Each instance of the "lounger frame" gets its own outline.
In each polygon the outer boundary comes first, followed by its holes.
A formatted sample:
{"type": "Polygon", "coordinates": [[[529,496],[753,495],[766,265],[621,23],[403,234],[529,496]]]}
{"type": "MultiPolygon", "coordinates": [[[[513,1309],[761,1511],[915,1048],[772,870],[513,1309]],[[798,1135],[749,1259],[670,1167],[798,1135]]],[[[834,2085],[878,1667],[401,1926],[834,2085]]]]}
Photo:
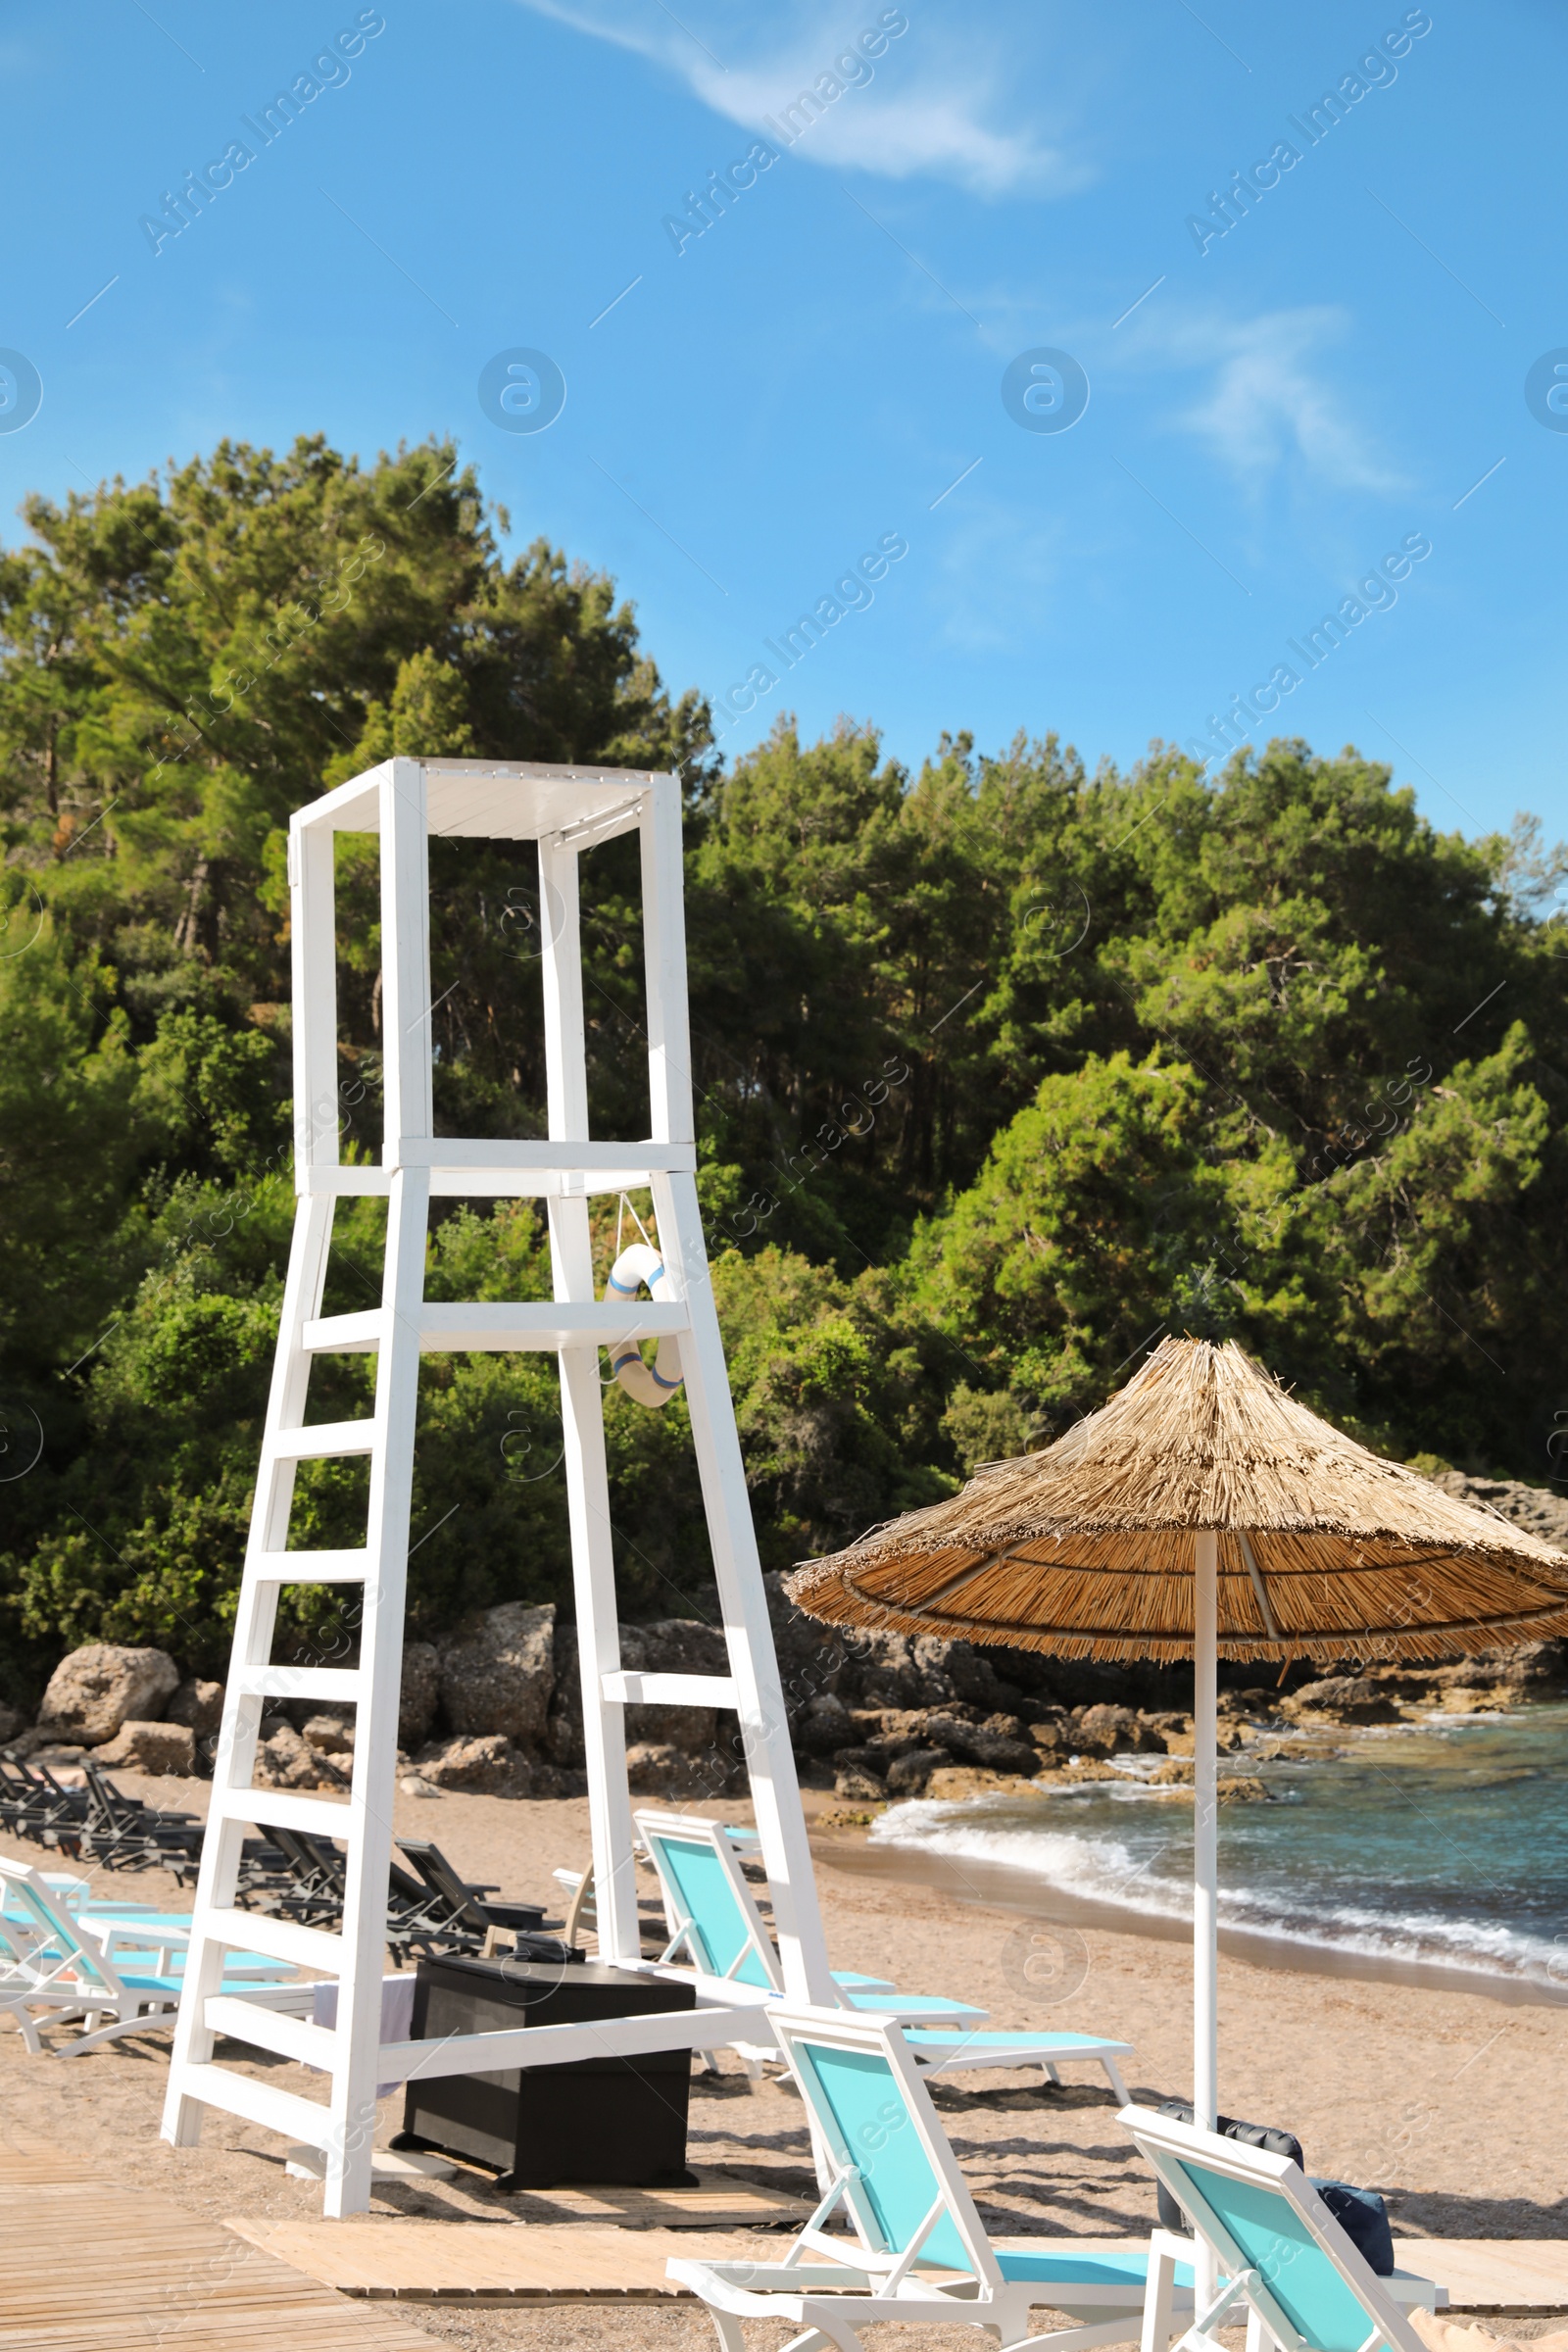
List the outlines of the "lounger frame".
{"type": "Polygon", "coordinates": [[[772,2026],[826,2161],[829,2181],[816,2207],[778,2264],[670,2261],[668,2275],[697,2293],[709,2310],[724,2352],[743,2352],[742,2319],[787,2319],[803,2330],[796,2342],[803,2352],[814,2334],[846,2352],[859,2352],[858,2328],[879,2321],[975,2326],[995,2335],[1005,2352],[1026,2344],[1075,2352],[1129,2339],[1145,2308],[1144,2282],[1105,2278],[1107,2249],[1086,2241],[1042,2240],[1040,2254],[1059,2263],[1066,2276],[1009,2279],[988,2236],[932,2102],[922,2071],[901,2029],[893,2022],[778,2002],[769,2009],[772,2026]],[[821,2052],[857,2055],[882,2105],[853,2142],[812,2059],[821,2052]],[[878,2211],[888,2207],[881,2183],[889,2172],[910,2168],[911,2142],[925,2166],[925,2180],[913,2166],[918,2195],[934,2192],[920,2221],[892,2243],[878,2211]],[[1075,2324],[1038,2335],[1029,2334],[1029,2310],[1042,2304],[1065,2312],[1075,2324]],[[827,2230],[835,2215],[851,2223],[855,2241],[827,2230]]]}
{"type": "MultiPolygon", "coordinates": [[[[1297,2162],[1130,2104],[1119,2119],[1216,2258],[1220,2276],[1219,2293],[1184,2334],[1179,2352],[1220,2352],[1210,2329],[1237,2324],[1240,2304],[1248,2312],[1248,2352],[1263,2352],[1271,2343],[1288,2352],[1426,2352],[1405,2314],[1410,2308],[1438,2309],[1448,2299],[1437,2282],[1401,2270],[1384,2278],[1374,2273],[1297,2162]],[[1364,2315],[1368,2329],[1358,2344],[1327,2347],[1297,2324],[1300,2295],[1337,2282],[1364,2315]],[[1260,2193],[1279,2207],[1279,2251],[1259,2253],[1237,2235],[1238,2214],[1227,2215],[1193,2168],[1213,2180],[1238,2184],[1255,2205],[1260,2193]],[[1315,2278],[1301,2277],[1293,2297],[1291,2272],[1303,2257],[1315,2254],[1326,2268],[1315,2278]]],[[[1143,2352],[1165,2352],[1173,2328],[1171,2285],[1177,2264],[1193,2260],[1193,2241],[1162,2230],[1154,2231],[1142,2337],[1143,2352]]]]}

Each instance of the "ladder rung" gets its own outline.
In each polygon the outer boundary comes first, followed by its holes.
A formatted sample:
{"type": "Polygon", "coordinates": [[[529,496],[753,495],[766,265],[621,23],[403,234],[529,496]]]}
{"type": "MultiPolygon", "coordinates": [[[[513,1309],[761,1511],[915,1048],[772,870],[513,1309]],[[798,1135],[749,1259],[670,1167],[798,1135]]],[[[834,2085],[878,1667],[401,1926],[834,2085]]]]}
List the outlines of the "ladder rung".
{"type": "Polygon", "coordinates": [[[240,1995],[210,1995],[205,2008],[205,2021],[209,2030],[329,2073],[339,2061],[336,2030],[314,2024],[306,2019],[256,2006],[240,1995]]]}
{"type": "Polygon", "coordinates": [[[467,1302],[423,1306],[421,1317],[420,1349],[440,1352],[550,1350],[576,1346],[609,1347],[621,1342],[679,1335],[690,1328],[689,1314],[683,1302],[611,1302],[592,1301],[467,1302]]]}
{"type": "Polygon", "coordinates": [[[606,1698],[622,1703],[647,1703],[735,1709],[739,1703],[733,1678],[712,1676],[628,1672],[610,1672],[602,1676],[602,1690],[606,1698]]]}
{"type": "Polygon", "coordinates": [[[247,1565],[247,1573],[256,1581],[282,1584],[302,1584],[364,1581],[373,1574],[369,1550],[309,1550],[254,1553],[247,1565]]]}
{"type": "Polygon", "coordinates": [[[334,2133],[330,2109],[226,2066],[210,2063],[179,2066],[174,2077],[178,2093],[262,2126],[288,2138],[327,2151],[334,2133]]]}
{"type": "MultiPolygon", "coordinates": [[[[429,1171],[432,1198],[510,1198],[581,1199],[642,1188],[662,1161],[655,1160],[652,1166],[629,1168],[623,1162],[608,1169],[596,1162],[568,1171],[508,1166],[438,1166],[429,1171]]],[[[297,1169],[296,1190],[302,1197],[387,1197],[392,1179],[387,1169],[354,1166],[321,1165],[297,1169]]]]}
{"type": "Polygon", "coordinates": [[[295,1699],[311,1701],[357,1700],[363,1695],[362,1670],[351,1668],[309,1668],[287,1665],[273,1665],[262,1668],[241,1668],[231,1679],[240,1696],[295,1699]]]}
{"type": "Polygon", "coordinates": [[[202,1931],[229,1949],[260,1951],[263,1956],[333,1976],[339,1973],[345,1960],[342,1936],[270,1913],[236,1908],[217,1908],[206,1914],[202,1931]]]}
{"type": "Polygon", "coordinates": [[[215,1788],[211,1810],[220,1817],[251,1823],[259,1827],[274,1826],[331,1838],[347,1837],[354,1809],[346,1802],[334,1802],[289,1790],[255,1788],[215,1788]]]}
{"type": "Polygon", "coordinates": [[[301,1196],[361,1197],[386,1197],[391,1189],[389,1175],[385,1168],[332,1163],[302,1166],[296,1162],[296,1190],[301,1196]]]}
{"type": "Polygon", "coordinates": [[[573,1173],[591,1168],[645,1177],[652,1172],[694,1173],[696,1166],[695,1143],[646,1140],[622,1143],[534,1139],[472,1139],[406,1137],[384,1143],[383,1165],[435,1169],[457,1173],[494,1170],[573,1173]]]}
{"type": "Polygon", "coordinates": [[[343,1315],[307,1320],[303,1326],[302,1345],[307,1352],[357,1353],[375,1351],[379,1346],[383,1315],[379,1308],[343,1315]]]}
{"type": "MultiPolygon", "coordinates": [[[[683,1302],[616,1301],[426,1302],[421,1310],[419,1340],[422,1352],[553,1350],[573,1346],[605,1347],[679,1335],[690,1328],[689,1313],[683,1302]]],[[[380,1309],[305,1322],[301,1343],[308,1353],[372,1352],[380,1348],[383,1319],[380,1309]]]]}
{"type": "Polygon", "coordinates": [[[318,1424],[303,1428],[272,1432],[266,1442],[266,1449],[273,1459],[306,1459],[369,1454],[373,1449],[377,1434],[377,1425],[372,1419],[318,1424]]]}

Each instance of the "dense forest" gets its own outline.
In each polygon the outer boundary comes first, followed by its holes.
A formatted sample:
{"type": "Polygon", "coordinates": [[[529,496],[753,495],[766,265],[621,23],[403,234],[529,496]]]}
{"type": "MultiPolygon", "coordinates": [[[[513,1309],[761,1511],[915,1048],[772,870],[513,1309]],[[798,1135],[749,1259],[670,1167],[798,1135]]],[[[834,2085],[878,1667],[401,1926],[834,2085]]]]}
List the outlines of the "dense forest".
{"type": "MultiPolygon", "coordinates": [[[[1383,765],[1283,740],[1206,779],[1173,749],[1093,772],[1051,732],[985,754],[958,732],[906,773],[863,722],[804,745],[790,720],[727,767],[714,757],[703,696],[668,692],[612,584],[539,541],[508,563],[472,470],[433,444],[363,466],[314,438],[282,456],[230,445],[154,480],[24,506],[28,536],[0,559],[0,704],[6,858],[0,872],[0,1670],[24,1696],[64,1646],[92,1638],[158,1642],[200,1670],[222,1670],[291,1218],[285,822],[291,809],[392,751],[679,767],[683,780],[702,1197],[764,1562],[786,1564],[949,1489],[977,1462],[1038,1444],[1103,1399],[1165,1330],[1237,1338],[1320,1409],[1395,1456],[1549,1482],[1568,1414],[1568,933],[1557,918],[1566,866],[1530,822],[1476,842],[1434,830],[1383,765]]],[[[416,1485],[411,1616],[426,1633],[498,1598],[567,1597],[567,1543],[553,1363],[484,1356],[426,1359],[416,1485]]],[[[537,882],[527,845],[442,842],[433,848],[435,1101],[446,1133],[542,1133],[537,882]]],[[[607,1404],[623,1616],[707,1613],[708,1569],[683,1405],[650,1413],[612,1388],[607,1404]]],[[[647,1130],[636,866],[623,841],[585,861],[592,1117],[604,1137],[647,1130]]],[[[378,1146],[379,993],[373,841],[341,837],[341,1117],[347,1153],[378,1146]]],[[[432,1298],[547,1295],[543,1233],[529,1205],[438,1203],[429,1243],[432,1298]]],[[[339,1208],[330,1305],[363,1305],[379,1290],[380,1206],[339,1208]]],[[[332,1462],[301,1477],[294,1541],[353,1541],[358,1466],[332,1462]]],[[[373,1358],[320,1366],[322,1414],[359,1412],[373,1358]]]]}

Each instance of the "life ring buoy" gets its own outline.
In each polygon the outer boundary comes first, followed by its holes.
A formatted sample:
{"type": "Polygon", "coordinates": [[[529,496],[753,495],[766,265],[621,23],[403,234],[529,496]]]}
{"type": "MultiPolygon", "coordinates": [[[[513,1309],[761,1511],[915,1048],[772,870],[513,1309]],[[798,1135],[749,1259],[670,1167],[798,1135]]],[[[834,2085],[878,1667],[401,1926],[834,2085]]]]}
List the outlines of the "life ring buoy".
{"type": "MultiPolygon", "coordinates": [[[[612,1376],[636,1400],[655,1409],[666,1404],[683,1384],[679,1343],[673,1335],[661,1338],[653,1365],[647,1363],[636,1341],[617,1343],[612,1349],[612,1376]]],[[[609,1274],[605,1300],[631,1300],[645,1283],[656,1300],[672,1303],[678,1296],[658,1250],[645,1243],[635,1243],[620,1252],[609,1274]]]]}

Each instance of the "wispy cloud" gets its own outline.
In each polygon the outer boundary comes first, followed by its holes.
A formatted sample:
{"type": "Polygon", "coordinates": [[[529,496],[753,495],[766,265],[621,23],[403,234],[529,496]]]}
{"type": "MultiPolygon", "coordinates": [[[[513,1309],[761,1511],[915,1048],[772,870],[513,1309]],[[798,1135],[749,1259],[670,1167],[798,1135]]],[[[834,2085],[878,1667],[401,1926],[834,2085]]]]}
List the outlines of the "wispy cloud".
{"type": "MultiPolygon", "coordinates": [[[[894,180],[929,175],[991,197],[1012,193],[1062,194],[1087,184],[1094,172],[1060,128],[1020,122],[1009,95],[1012,78],[972,19],[958,47],[950,29],[931,27],[916,18],[880,60],[859,63],[866,78],[824,113],[791,150],[794,157],[838,171],[856,169],[894,180]]],[[[659,0],[521,0],[521,4],[584,34],[643,56],[672,73],[712,112],[754,132],[827,74],[862,25],[876,23],[881,10],[821,7],[786,25],[738,9],[681,4],[674,13],[659,0]]]]}
{"type": "Polygon", "coordinates": [[[1337,486],[1391,493],[1408,487],[1408,479],[1378,454],[1371,435],[1321,365],[1326,348],[1344,337],[1348,322],[1345,312],[1325,305],[1268,312],[1249,320],[1226,320],[1211,315],[1151,320],[1138,337],[1139,354],[1192,368],[1212,367],[1209,389],[1171,418],[1175,427],[1206,443],[1219,460],[1242,479],[1259,483],[1297,457],[1316,476],[1337,486]]]}

